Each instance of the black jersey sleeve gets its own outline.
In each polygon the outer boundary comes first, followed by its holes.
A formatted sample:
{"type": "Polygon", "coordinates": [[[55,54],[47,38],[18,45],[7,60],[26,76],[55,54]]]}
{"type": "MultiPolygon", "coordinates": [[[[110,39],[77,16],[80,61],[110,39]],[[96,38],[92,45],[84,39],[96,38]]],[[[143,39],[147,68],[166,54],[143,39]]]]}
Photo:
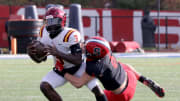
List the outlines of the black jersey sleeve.
{"type": "Polygon", "coordinates": [[[98,76],[99,75],[98,71],[98,67],[97,67],[96,63],[92,62],[86,62],[86,73],[89,75],[94,76],[98,76]]]}

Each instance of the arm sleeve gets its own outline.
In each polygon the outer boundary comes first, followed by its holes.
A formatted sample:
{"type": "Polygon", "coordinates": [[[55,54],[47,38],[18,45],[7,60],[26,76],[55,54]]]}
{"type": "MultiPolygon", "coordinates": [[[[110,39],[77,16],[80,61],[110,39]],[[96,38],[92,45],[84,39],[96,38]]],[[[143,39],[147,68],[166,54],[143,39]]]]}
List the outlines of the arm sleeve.
{"type": "Polygon", "coordinates": [[[94,77],[94,76],[98,76],[98,73],[96,68],[97,68],[95,64],[93,63],[91,63],[87,62],[86,65],[86,70],[85,70],[87,74],[94,77]]]}
{"type": "Polygon", "coordinates": [[[39,35],[37,38],[37,40],[42,42],[43,33],[45,25],[44,25],[40,28],[39,35]]]}
{"type": "Polygon", "coordinates": [[[78,43],[81,41],[81,36],[79,32],[77,31],[75,31],[70,35],[69,40],[68,42],[72,44],[71,45],[78,43]]]}

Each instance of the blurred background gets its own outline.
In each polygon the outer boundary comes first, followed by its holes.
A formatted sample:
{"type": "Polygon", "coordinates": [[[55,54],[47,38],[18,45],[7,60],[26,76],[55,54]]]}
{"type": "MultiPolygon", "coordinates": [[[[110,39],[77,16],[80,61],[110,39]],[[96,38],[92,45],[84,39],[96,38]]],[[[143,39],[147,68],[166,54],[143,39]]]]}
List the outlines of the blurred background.
{"type": "MultiPolygon", "coordinates": [[[[26,47],[28,43],[32,40],[37,38],[40,29],[43,24],[43,17],[45,13],[45,9],[48,4],[53,4],[62,5],[67,14],[67,17],[69,17],[69,8],[71,4],[77,4],[81,5],[82,15],[83,32],[82,33],[85,39],[89,38],[88,37],[97,35],[105,37],[109,42],[114,53],[115,52],[175,52],[179,52],[180,47],[180,43],[179,39],[180,33],[179,26],[180,18],[180,0],[0,0],[0,7],[1,11],[0,18],[0,54],[12,54],[17,53],[22,54],[26,53],[26,47]],[[31,7],[34,10],[30,13],[28,9],[31,7]]],[[[68,19],[67,24],[68,27],[70,22],[68,19]]]]}
{"type": "MultiPolygon", "coordinates": [[[[45,6],[50,3],[53,4],[61,4],[65,6],[63,7],[70,7],[68,6],[72,3],[77,3],[81,4],[83,8],[111,8],[128,9],[143,9],[148,6],[149,7],[152,9],[156,10],[157,8],[157,4],[158,0],[125,0],[0,0],[0,4],[4,5],[17,6],[22,6],[32,4],[34,4],[38,6],[45,6]]],[[[160,0],[161,2],[161,10],[173,10],[177,11],[180,10],[180,0],[160,0]]]]}
{"type": "MultiPolygon", "coordinates": [[[[78,3],[82,5],[82,8],[110,8],[127,9],[143,9],[148,6],[149,7],[153,10],[157,10],[158,0],[125,0],[0,0],[0,4],[2,5],[17,6],[23,6],[25,5],[34,4],[38,6],[46,6],[48,4],[61,4],[65,6],[63,7],[69,7],[70,4],[74,3],[78,3]]],[[[176,11],[180,10],[180,0],[160,0],[161,2],[160,1],[161,6],[161,10],[172,10],[176,11]]]]}
{"type": "MultiPolygon", "coordinates": [[[[165,88],[166,94],[164,98],[158,98],[151,90],[139,83],[137,86],[137,90],[135,95],[133,101],[180,101],[180,71],[180,53],[180,0],[0,0],[0,83],[0,101],[48,101],[39,90],[39,85],[42,78],[46,73],[52,69],[54,62],[52,58],[48,58],[47,61],[40,64],[33,62],[26,53],[26,47],[32,40],[38,39],[40,28],[44,25],[43,17],[47,9],[47,6],[53,4],[62,6],[67,14],[67,19],[66,26],[75,25],[70,19],[71,12],[70,8],[72,4],[80,5],[79,18],[82,20],[75,21],[82,24],[82,30],[78,29],[81,33],[85,40],[92,36],[96,35],[105,37],[109,42],[114,55],[122,62],[130,64],[136,68],[140,72],[144,75],[158,82],[161,86],[165,88]]],[[[69,84],[57,89],[62,95],[64,101],[95,101],[95,98],[89,90],[85,87],[78,89],[69,84]]]]}

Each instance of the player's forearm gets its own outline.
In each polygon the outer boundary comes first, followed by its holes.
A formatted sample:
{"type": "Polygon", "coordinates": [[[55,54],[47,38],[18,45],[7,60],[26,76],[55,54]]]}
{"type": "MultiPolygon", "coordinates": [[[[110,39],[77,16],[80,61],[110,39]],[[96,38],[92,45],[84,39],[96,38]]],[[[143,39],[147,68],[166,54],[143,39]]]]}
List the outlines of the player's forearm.
{"type": "Polygon", "coordinates": [[[82,55],[81,54],[75,55],[69,54],[65,54],[59,51],[57,55],[57,57],[63,58],[65,60],[76,65],[80,65],[82,62],[82,55]]]}
{"type": "Polygon", "coordinates": [[[83,82],[81,82],[80,78],[74,76],[68,73],[67,73],[64,75],[65,79],[66,79],[74,86],[77,88],[80,88],[84,85],[83,82]]]}
{"type": "Polygon", "coordinates": [[[72,75],[68,73],[67,72],[64,76],[67,80],[71,82],[72,85],[78,88],[79,88],[86,84],[93,79],[95,78],[91,76],[89,76],[85,71],[82,76],[81,74],[81,77],[77,77],[72,75]]]}

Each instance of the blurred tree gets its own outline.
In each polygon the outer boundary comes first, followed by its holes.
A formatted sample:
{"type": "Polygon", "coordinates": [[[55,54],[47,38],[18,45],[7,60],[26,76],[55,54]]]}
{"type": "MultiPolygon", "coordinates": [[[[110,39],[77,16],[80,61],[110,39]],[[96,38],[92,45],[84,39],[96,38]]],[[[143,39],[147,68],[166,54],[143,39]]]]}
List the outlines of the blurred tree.
{"type": "Polygon", "coordinates": [[[83,8],[88,8],[89,5],[88,4],[93,1],[89,0],[70,0],[71,3],[76,3],[81,4],[83,8]]]}
{"type": "MultiPolygon", "coordinates": [[[[158,0],[112,0],[113,9],[114,8],[129,9],[140,9],[147,8],[147,7],[153,10],[157,10],[157,4],[158,0]]],[[[161,0],[161,10],[180,10],[180,0],[161,0]]]]}
{"type": "Polygon", "coordinates": [[[113,2],[113,8],[129,9],[142,9],[148,7],[149,7],[155,4],[154,2],[157,0],[112,0],[113,2]]]}
{"type": "Polygon", "coordinates": [[[160,7],[164,10],[180,10],[180,0],[163,0],[162,7],[160,7]]]}
{"type": "MultiPolygon", "coordinates": [[[[78,3],[82,5],[82,8],[112,8],[129,9],[143,9],[147,7],[153,10],[156,10],[157,8],[157,1],[159,0],[0,0],[0,4],[3,5],[18,5],[23,6],[29,4],[36,4],[38,6],[44,6],[48,4],[61,4],[65,6],[63,7],[69,7],[70,4],[74,3],[78,3]]],[[[161,0],[161,10],[180,10],[180,0],[161,0]]]]}

